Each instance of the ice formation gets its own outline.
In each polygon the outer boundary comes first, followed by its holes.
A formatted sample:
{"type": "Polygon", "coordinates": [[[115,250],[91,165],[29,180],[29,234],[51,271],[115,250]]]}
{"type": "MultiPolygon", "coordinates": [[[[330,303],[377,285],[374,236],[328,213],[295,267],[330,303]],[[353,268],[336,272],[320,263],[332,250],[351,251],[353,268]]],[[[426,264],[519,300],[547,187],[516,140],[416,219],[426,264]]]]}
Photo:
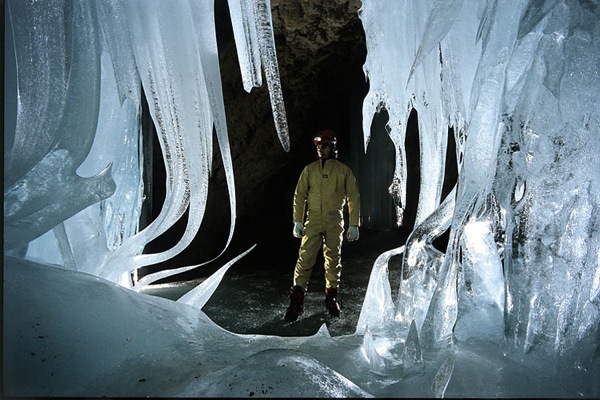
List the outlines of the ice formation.
{"type": "MultiPolygon", "coordinates": [[[[149,275],[135,285],[129,276],[135,268],[167,260],[185,248],[197,232],[204,215],[215,130],[227,176],[231,210],[235,210],[235,192],[218,65],[212,0],[177,1],[107,0],[81,2],[10,0],[6,1],[6,90],[16,93],[15,105],[6,104],[4,155],[4,394],[8,396],[293,396],[434,397],[599,396],[600,288],[600,156],[600,99],[600,4],[582,1],[364,0],[359,14],[368,40],[365,72],[371,86],[363,107],[365,151],[372,115],[385,107],[389,115],[388,129],[396,151],[396,168],[391,189],[401,218],[406,199],[405,130],[410,110],[419,114],[421,185],[415,229],[406,243],[381,255],[375,263],[355,335],[331,338],[325,325],[315,336],[294,338],[233,334],[217,326],[200,310],[231,263],[177,302],[141,294],[133,290],[171,274],[199,266],[186,266],[149,275]],[[141,133],[139,119],[142,92],[147,98],[165,161],[167,196],[159,217],[139,232],[138,221],[143,197],[141,133]],[[160,254],[142,254],[145,245],[171,227],[188,210],[188,225],[179,243],[160,254]],[[441,199],[448,127],[455,135],[459,179],[453,192],[441,199]],[[402,253],[402,277],[395,301],[387,274],[389,257],[402,253]],[[449,247],[442,253],[431,242],[450,228],[449,247]]],[[[245,90],[261,85],[261,69],[267,81],[277,129],[284,151],[290,148],[268,0],[229,0],[245,90]]],[[[233,211],[229,241],[236,225],[233,211]]]]}

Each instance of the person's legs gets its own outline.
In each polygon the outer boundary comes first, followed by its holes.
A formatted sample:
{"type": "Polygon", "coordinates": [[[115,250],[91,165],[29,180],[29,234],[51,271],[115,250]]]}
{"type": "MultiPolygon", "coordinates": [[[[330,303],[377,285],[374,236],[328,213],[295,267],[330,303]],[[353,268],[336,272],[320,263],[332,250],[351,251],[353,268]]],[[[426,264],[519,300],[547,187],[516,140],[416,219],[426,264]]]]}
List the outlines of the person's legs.
{"type": "Polygon", "coordinates": [[[340,315],[340,308],[337,301],[338,291],[341,275],[341,248],[343,237],[343,229],[342,222],[328,224],[325,234],[323,248],[325,263],[325,279],[326,283],[325,296],[325,305],[328,310],[330,315],[336,317],[340,315]]]}
{"type": "Polygon", "coordinates": [[[298,286],[293,286],[289,292],[290,304],[286,311],[284,318],[285,321],[289,323],[296,321],[299,315],[299,314],[303,313],[304,303],[305,291],[302,287],[298,286]]]}
{"type": "Polygon", "coordinates": [[[323,242],[323,236],[321,226],[321,224],[308,221],[305,225],[305,233],[302,239],[299,251],[299,255],[294,272],[293,286],[299,286],[306,290],[309,282],[312,270],[316,262],[317,255],[323,242]]]}
{"type": "Polygon", "coordinates": [[[299,255],[294,272],[293,285],[289,292],[290,304],[287,310],[284,318],[286,322],[290,323],[296,321],[298,317],[303,311],[305,294],[311,274],[313,268],[316,261],[317,254],[323,242],[320,224],[307,221],[305,225],[305,233],[302,238],[299,251],[299,255]]]}
{"type": "Polygon", "coordinates": [[[341,248],[344,230],[341,222],[334,221],[327,224],[325,232],[323,246],[324,263],[325,273],[326,288],[337,288],[340,282],[342,266],[341,263],[341,248]]]}

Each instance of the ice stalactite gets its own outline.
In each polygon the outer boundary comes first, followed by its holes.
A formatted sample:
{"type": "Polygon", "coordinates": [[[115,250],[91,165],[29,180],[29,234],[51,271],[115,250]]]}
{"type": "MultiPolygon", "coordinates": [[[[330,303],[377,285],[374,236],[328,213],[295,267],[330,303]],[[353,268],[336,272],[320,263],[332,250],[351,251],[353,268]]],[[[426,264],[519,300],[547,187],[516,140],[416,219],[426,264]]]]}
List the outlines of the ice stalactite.
{"type": "MultiPolygon", "coordinates": [[[[224,167],[229,194],[230,219],[230,229],[228,238],[223,251],[227,248],[232,238],[234,230],[236,215],[235,186],[233,174],[233,168],[229,143],[220,77],[220,70],[218,62],[218,52],[215,34],[214,17],[214,4],[210,1],[202,2],[189,2],[194,26],[203,28],[195,31],[197,43],[197,52],[202,68],[207,94],[207,103],[210,108],[210,117],[214,126],[224,167]]],[[[187,271],[202,265],[202,264],[181,267],[170,270],[163,270],[145,276],[138,283],[138,288],[163,278],[187,271]]],[[[209,148],[206,153],[208,160],[206,165],[209,173],[212,162],[212,154],[211,133],[206,138],[209,148]]],[[[205,203],[208,187],[203,187],[202,192],[202,198],[205,203]]],[[[198,231],[199,225],[194,232],[198,231]]]]}
{"type": "Polygon", "coordinates": [[[396,153],[393,183],[389,190],[393,197],[396,204],[398,220],[402,218],[403,211],[406,206],[406,157],[404,143],[406,122],[411,108],[410,99],[397,98],[397,92],[392,89],[397,82],[406,82],[409,67],[408,60],[401,54],[411,54],[414,50],[410,45],[410,41],[404,39],[405,36],[410,36],[411,32],[404,30],[408,25],[397,25],[396,21],[401,19],[406,10],[411,4],[406,2],[396,3],[385,2],[379,5],[364,3],[359,11],[359,16],[365,29],[367,48],[367,58],[363,68],[370,85],[369,91],[363,102],[363,120],[364,148],[367,152],[370,135],[370,128],[373,115],[384,107],[389,111],[389,121],[387,125],[388,133],[393,142],[396,153]],[[394,60],[394,68],[385,68],[388,64],[382,60],[394,60]],[[391,17],[388,19],[378,19],[378,12],[391,17]],[[376,60],[371,56],[378,53],[383,58],[376,60]]]}
{"type": "Polygon", "coordinates": [[[282,145],[285,151],[290,151],[289,135],[284,101],[282,93],[272,24],[270,0],[228,0],[234,32],[234,36],[236,44],[244,88],[248,92],[254,87],[262,86],[261,68],[264,72],[269,92],[275,127],[282,145]]]}
{"type": "Polygon", "coordinates": [[[401,225],[406,201],[407,168],[406,163],[405,135],[408,118],[413,107],[419,111],[419,132],[430,132],[419,136],[421,159],[421,184],[416,223],[423,221],[439,204],[443,179],[443,168],[445,157],[446,139],[442,128],[448,124],[442,113],[442,90],[435,77],[439,76],[440,53],[425,50],[433,46],[437,48],[436,39],[445,30],[449,29],[448,8],[457,15],[460,5],[447,4],[443,7],[434,7],[428,20],[430,3],[424,2],[387,2],[383,4],[364,3],[359,13],[365,30],[368,54],[363,69],[371,87],[363,103],[363,127],[365,148],[367,152],[370,135],[370,126],[373,114],[385,108],[389,114],[388,132],[395,145],[396,153],[396,164],[393,181],[390,191],[397,205],[398,224],[401,225]],[[411,24],[398,24],[397,20],[406,18],[411,24]],[[418,54],[417,58],[406,57],[407,54],[418,54]],[[424,34],[421,47],[417,44],[424,34]],[[435,29],[442,32],[430,35],[435,29]],[[387,18],[378,18],[385,14],[387,18]]]}
{"type": "Polygon", "coordinates": [[[259,43],[254,5],[254,0],[228,0],[234,35],[234,37],[238,51],[238,56],[244,89],[249,93],[254,87],[260,87],[262,84],[262,68],[259,43]]]}
{"type": "Polygon", "coordinates": [[[194,30],[189,7],[170,7],[164,3],[141,4],[137,2],[126,2],[125,7],[136,63],[145,92],[149,98],[150,112],[155,123],[166,165],[166,198],[160,214],[147,228],[132,237],[113,253],[104,265],[102,276],[114,281],[135,268],[163,261],[176,255],[187,246],[198,230],[204,210],[208,181],[209,162],[212,151],[212,120],[202,66],[198,57],[188,57],[189,54],[198,54],[197,35],[190,35],[194,30]],[[189,206],[188,223],[180,241],[172,248],[157,254],[140,254],[145,245],[160,235],[181,218],[189,206]]]}

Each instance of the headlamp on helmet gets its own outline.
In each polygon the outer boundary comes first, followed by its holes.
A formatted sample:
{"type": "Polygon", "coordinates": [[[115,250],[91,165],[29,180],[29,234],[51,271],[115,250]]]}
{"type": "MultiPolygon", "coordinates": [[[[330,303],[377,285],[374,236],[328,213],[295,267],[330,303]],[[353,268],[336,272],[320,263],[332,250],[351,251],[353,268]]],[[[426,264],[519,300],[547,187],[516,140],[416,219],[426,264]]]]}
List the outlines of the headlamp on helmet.
{"type": "Polygon", "coordinates": [[[319,145],[326,144],[330,145],[331,147],[335,147],[337,140],[333,132],[329,131],[320,131],[322,132],[318,132],[314,139],[314,144],[315,146],[319,145]]]}

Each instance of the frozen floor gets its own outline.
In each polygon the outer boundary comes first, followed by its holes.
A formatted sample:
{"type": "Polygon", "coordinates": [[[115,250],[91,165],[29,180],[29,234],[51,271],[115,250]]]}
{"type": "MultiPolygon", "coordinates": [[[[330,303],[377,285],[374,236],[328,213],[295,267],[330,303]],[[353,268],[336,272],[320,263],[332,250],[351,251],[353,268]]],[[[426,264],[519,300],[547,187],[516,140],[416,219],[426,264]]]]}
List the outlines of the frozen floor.
{"type": "MultiPolygon", "coordinates": [[[[448,348],[425,351],[421,368],[404,370],[398,363],[403,359],[401,342],[379,335],[367,340],[354,333],[373,263],[377,256],[399,240],[394,234],[371,236],[365,231],[358,243],[345,244],[343,287],[341,293],[342,317],[331,320],[324,314],[322,268],[317,267],[307,296],[306,313],[298,322],[290,325],[283,322],[296,248],[272,247],[282,250],[278,257],[258,247],[230,269],[204,310],[212,320],[231,332],[261,335],[228,335],[193,310],[152,296],[141,296],[93,276],[10,258],[5,273],[5,319],[10,322],[4,326],[4,365],[11,367],[4,371],[5,394],[23,397],[73,396],[98,397],[173,397],[247,397],[252,395],[283,397],[343,397],[338,390],[348,389],[350,383],[377,397],[436,397],[445,391],[444,397],[512,398],[517,397],[598,397],[600,364],[557,359],[555,355],[537,351],[524,354],[520,347],[488,342],[458,343],[448,348]],[[307,386],[305,377],[332,377],[331,370],[337,372],[339,380],[327,385],[307,386]],[[325,323],[335,340],[315,333],[325,323]],[[257,369],[256,365],[270,365],[279,368],[257,369]]],[[[148,293],[174,299],[186,292],[191,284],[152,285],[148,293]]],[[[397,292],[401,260],[397,257],[390,260],[391,286],[397,292]]],[[[232,258],[224,257],[221,265],[232,258]]]]}
{"type": "MultiPolygon", "coordinates": [[[[339,318],[330,318],[324,307],[324,281],[323,260],[320,256],[313,271],[306,298],[304,314],[293,324],[284,323],[283,317],[289,302],[287,293],[291,285],[294,266],[300,241],[296,240],[272,247],[277,250],[270,250],[259,243],[255,249],[231,267],[224,277],[221,283],[203,310],[214,322],[231,332],[249,334],[259,334],[283,336],[307,336],[315,334],[325,322],[331,336],[340,336],[354,333],[366,291],[370,274],[375,260],[382,252],[404,244],[402,234],[397,231],[373,232],[363,228],[359,241],[353,242],[344,242],[342,249],[342,279],[339,291],[339,301],[342,312],[339,318]]],[[[192,281],[152,285],[142,292],[171,299],[176,299],[206,278],[200,278],[192,281]]],[[[389,264],[391,286],[395,297],[399,283],[401,260],[400,256],[392,257],[389,264]]],[[[229,258],[221,258],[221,264],[228,262],[229,258]]]]}

